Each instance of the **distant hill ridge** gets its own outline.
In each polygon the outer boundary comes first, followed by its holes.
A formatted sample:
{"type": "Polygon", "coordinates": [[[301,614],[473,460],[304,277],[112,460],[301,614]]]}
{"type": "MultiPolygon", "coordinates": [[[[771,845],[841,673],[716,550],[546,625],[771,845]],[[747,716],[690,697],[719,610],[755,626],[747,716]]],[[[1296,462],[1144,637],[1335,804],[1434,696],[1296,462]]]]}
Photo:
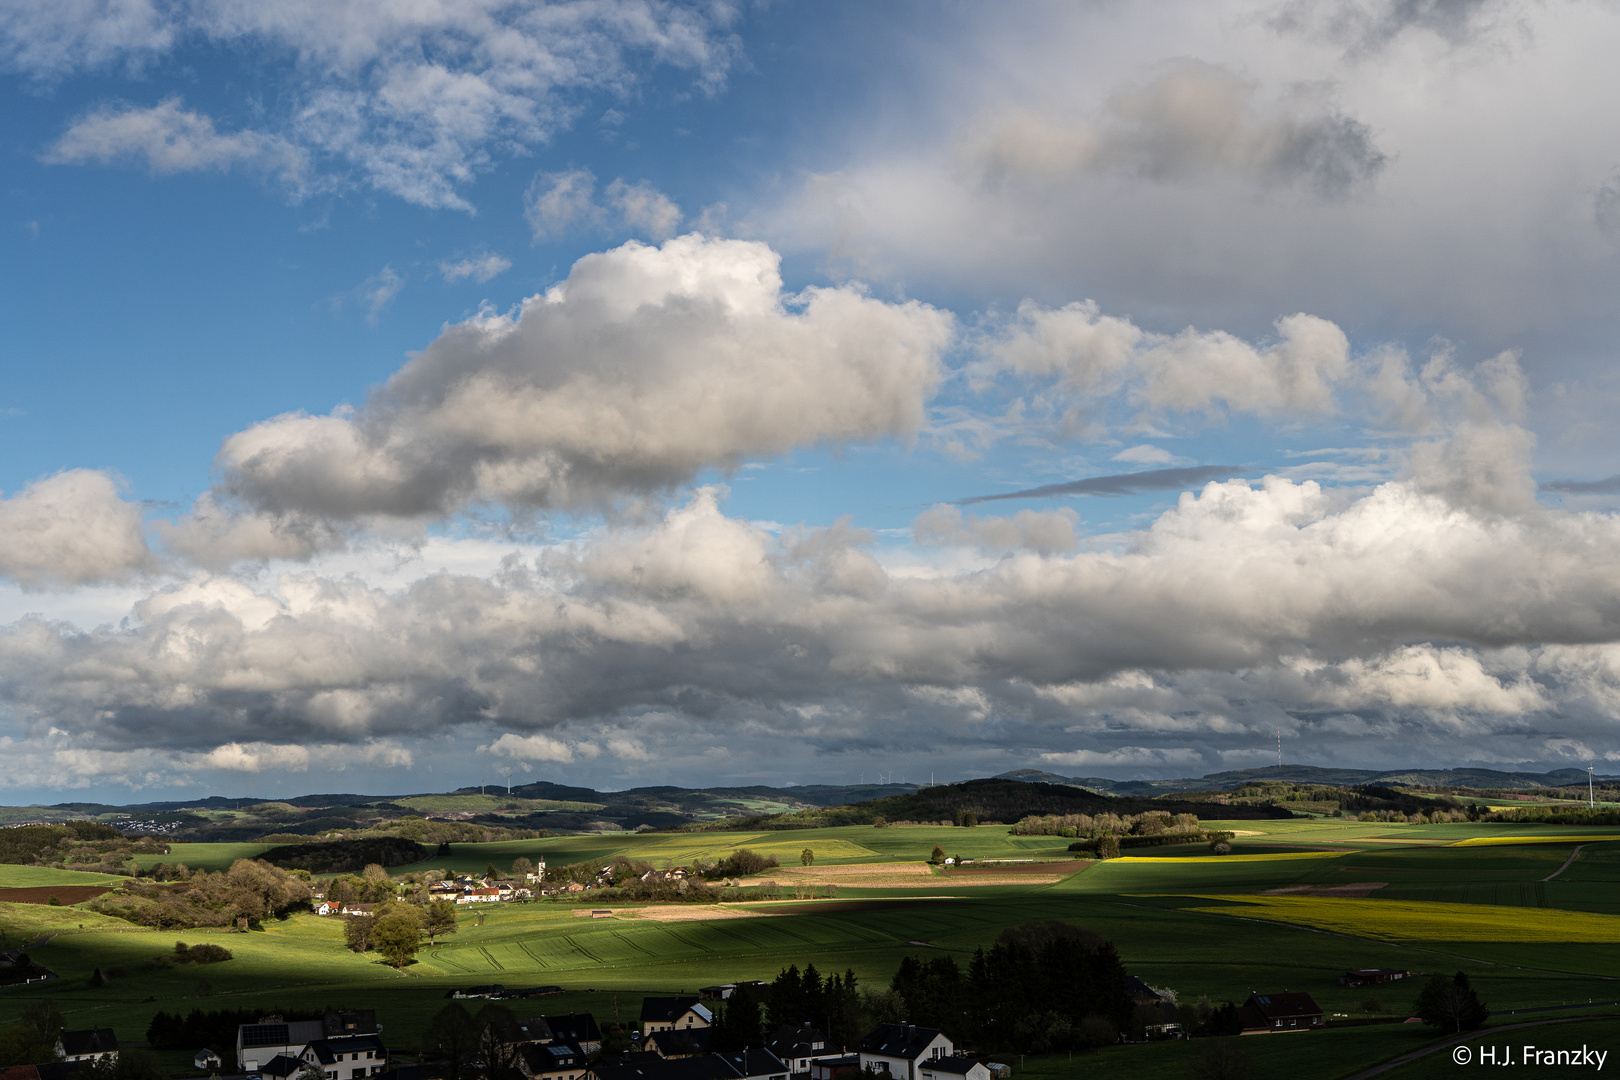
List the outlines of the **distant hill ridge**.
{"type": "MultiPolygon", "coordinates": [[[[1107,794],[1141,797],[1191,791],[1229,790],[1260,779],[1337,786],[1349,786],[1369,784],[1492,789],[1559,787],[1587,783],[1588,773],[1583,769],[1567,768],[1544,773],[1513,772],[1476,768],[1443,769],[1361,770],[1287,764],[1250,769],[1219,772],[1196,778],[1142,781],[1121,781],[1098,777],[1066,777],[1040,769],[1018,769],[999,774],[997,778],[1076,786],[1107,794]]],[[[1617,781],[1620,777],[1595,774],[1594,781],[1617,781]]]]}

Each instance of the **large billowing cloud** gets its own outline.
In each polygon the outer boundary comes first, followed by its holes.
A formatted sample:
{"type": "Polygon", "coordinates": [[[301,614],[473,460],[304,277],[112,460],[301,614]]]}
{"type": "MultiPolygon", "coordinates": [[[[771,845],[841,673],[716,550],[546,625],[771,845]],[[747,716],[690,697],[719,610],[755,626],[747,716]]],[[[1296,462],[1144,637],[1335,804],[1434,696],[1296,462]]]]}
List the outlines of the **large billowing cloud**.
{"type": "Polygon", "coordinates": [[[635,243],[579,260],[566,281],[507,315],[485,314],[447,330],[396,374],[354,414],[278,416],[229,438],[219,456],[226,492],[251,508],[277,515],[335,520],[435,518],[479,501],[531,508],[591,508],[631,496],[664,492],[706,469],[822,443],[910,436],[924,425],[924,405],[940,376],[940,354],[952,336],[952,317],[924,304],[879,302],[854,287],[812,288],[794,296],[783,294],[777,255],[761,243],[706,239],[693,233],[655,248],[635,243]]]}
{"type": "MultiPolygon", "coordinates": [[[[146,106],[124,102],[93,110],[72,123],[46,157],[61,162],[143,159],[155,173],[246,165],[297,174],[310,159],[340,162],[374,188],[421,205],[469,209],[461,190],[498,157],[541,145],[574,121],[586,93],[629,93],[643,71],[664,66],[688,72],[701,91],[721,88],[739,48],[728,28],[735,17],[729,4],[684,5],[658,0],[578,0],[541,4],[509,0],[383,4],[354,0],[263,4],[241,0],[69,2],[23,0],[0,7],[0,64],[45,81],[85,72],[157,67],[185,48],[258,49],[294,65],[290,89],[260,121],[267,129],[221,130],[214,118],[169,101],[146,106]]],[[[328,187],[339,181],[342,171],[329,169],[328,187]]]]}
{"type": "Polygon", "coordinates": [[[146,542],[140,508],[120,498],[116,482],[104,472],[74,468],[35,481],[8,497],[0,498],[0,578],[8,578],[26,587],[72,586],[124,579],[155,564],[146,542]]]}
{"type": "Polygon", "coordinates": [[[1614,516],[1533,510],[1516,516],[1458,506],[1409,482],[1392,482],[1349,502],[1311,482],[1210,483],[1116,550],[1064,553],[1061,521],[965,519],[933,511],[919,525],[934,541],[1007,551],[974,569],[895,574],[875,556],[869,536],[843,527],[773,535],[724,515],[708,489],[650,526],[618,529],[509,563],[492,577],[441,574],[393,591],[304,571],[253,587],[229,578],[201,578],[163,590],[136,607],[130,628],[82,632],[28,618],[0,634],[0,693],[29,728],[106,752],[160,749],[195,767],[242,768],[279,761],[271,747],[307,744],[397,745],[467,729],[488,753],[522,762],[696,761],[704,752],[747,755],[790,745],[812,755],[895,749],[925,739],[934,755],[1004,763],[1048,752],[1055,764],[1103,763],[1123,736],[1149,764],[1237,761],[1276,724],[1328,751],[1375,733],[1401,736],[1400,754],[1447,752],[1437,741],[1469,732],[1472,755],[1562,757],[1548,739],[1591,743],[1610,734],[1609,705],[1620,698],[1620,528],[1614,516]]]}

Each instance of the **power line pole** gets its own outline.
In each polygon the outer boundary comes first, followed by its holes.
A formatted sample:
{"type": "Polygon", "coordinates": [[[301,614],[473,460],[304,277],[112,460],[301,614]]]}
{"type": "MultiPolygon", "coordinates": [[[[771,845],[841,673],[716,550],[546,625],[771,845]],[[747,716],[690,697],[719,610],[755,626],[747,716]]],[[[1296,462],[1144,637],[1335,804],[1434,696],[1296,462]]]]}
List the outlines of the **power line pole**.
{"type": "Polygon", "coordinates": [[[1595,796],[1593,786],[1593,766],[1589,765],[1588,769],[1589,775],[1589,808],[1595,809],[1595,796]]]}
{"type": "Polygon", "coordinates": [[[1278,767],[1281,768],[1283,764],[1282,745],[1280,726],[1276,731],[1278,754],[1278,767]]]}

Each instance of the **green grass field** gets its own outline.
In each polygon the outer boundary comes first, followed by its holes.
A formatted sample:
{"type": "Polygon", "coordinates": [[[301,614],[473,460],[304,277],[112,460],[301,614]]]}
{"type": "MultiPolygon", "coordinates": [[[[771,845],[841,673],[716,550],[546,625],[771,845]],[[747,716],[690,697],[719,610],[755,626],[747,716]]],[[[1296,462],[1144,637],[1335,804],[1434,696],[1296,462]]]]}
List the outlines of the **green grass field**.
{"type": "MultiPolygon", "coordinates": [[[[1232,857],[1214,857],[1204,845],[1155,849],[1103,863],[1076,862],[1058,837],[1011,837],[1005,827],[858,827],[763,833],[604,834],[452,846],[451,854],[411,867],[475,871],[541,855],[552,865],[626,855],[661,865],[720,858],[742,846],[776,854],[789,867],[808,846],[818,866],[868,866],[925,859],[934,846],[974,859],[1061,860],[1062,880],[975,887],[943,874],[919,889],[842,888],[834,902],[726,906],[763,915],[698,921],[578,917],[592,903],[535,902],[462,913],[459,932],[426,948],[403,973],[343,949],[340,922],[301,914],[253,933],[152,932],[76,909],[0,903],[0,926],[9,942],[33,944],[32,954],[62,977],[44,987],[0,992],[0,1023],[9,1022],[33,996],[57,1000],[72,1026],[112,1026],[124,1039],[139,1039],[156,1009],[358,1004],[378,1009],[391,1045],[407,1049],[454,985],[563,986],[564,995],[521,1003],[530,1014],[588,1009],[604,1020],[636,1017],[642,996],[693,991],[708,983],[770,977],[789,964],[855,972],[866,986],[885,985],[904,955],[953,950],[960,963],[1008,926],[1054,917],[1090,927],[1114,941],[1131,972],[1189,998],[1242,1001],[1253,990],[1306,990],[1332,1015],[1364,1019],[1369,996],[1393,1019],[1411,1007],[1417,981],[1369,991],[1341,988],[1335,978],[1349,967],[1398,967],[1423,975],[1464,970],[1492,1009],[1519,1009],[1620,997],[1620,831],[1522,826],[1412,826],[1313,819],[1229,823],[1240,835],[1232,857]],[[216,940],[236,953],[234,960],[202,968],[143,968],[177,941],[216,940]],[[1367,898],[1268,894],[1269,889],[1384,883],[1367,898]],[[104,988],[88,987],[93,970],[127,969],[104,988]],[[1458,844],[1477,837],[1509,842],[1458,844]]],[[[1342,1076],[1425,1043],[1431,1031],[1396,1023],[1243,1041],[1259,1076],[1342,1076]]],[[[1205,1043],[1195,1040],[1015,1062],[1015,1076],[1185,1077],[1205,1043]]],[[[176,845],[166,860],[220,869],[263,848],[253,844],[176,845]]],[[[0,866],[0,885],[95,883],[103,876],[0,866]]]]}

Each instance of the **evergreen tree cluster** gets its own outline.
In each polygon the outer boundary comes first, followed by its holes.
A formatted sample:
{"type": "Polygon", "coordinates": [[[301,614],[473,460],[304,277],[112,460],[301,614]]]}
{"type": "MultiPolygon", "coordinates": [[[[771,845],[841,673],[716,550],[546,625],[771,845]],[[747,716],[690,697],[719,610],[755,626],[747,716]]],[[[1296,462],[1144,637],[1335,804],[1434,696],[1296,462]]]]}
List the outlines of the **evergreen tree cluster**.
{"type": "Polygon", "coordinates": [[[209,1011],[194,1009],[184,1015],[162,1011],[155,1014],[146,1032],[147,1042],[153,1050],[195,1050],[202,1047],[213,1049],[226,1059],[234,1052],[239,1025],[258,1023],[267,1013],[279,1016],[287,1021],[316,1020],[323,1018],[324,1010],[259,1009],[225,1009],[209,1011]]]}
{"type": "Polygon", "coordinates": [[[890,986],[903,1003],[907,1021],[941,1029],[958,1041],[989,1051],[1017,1048],[1032,1052],[1111,1042],[1132,1024],[1133,1004],[1127,992],[1125,968],[1112,944],[1095,934],[1056,920],[1025,925],[1005,931],[989,950],[977,949],[965,973],[949,954],[924,960],[906,957],[890,986]]]}

